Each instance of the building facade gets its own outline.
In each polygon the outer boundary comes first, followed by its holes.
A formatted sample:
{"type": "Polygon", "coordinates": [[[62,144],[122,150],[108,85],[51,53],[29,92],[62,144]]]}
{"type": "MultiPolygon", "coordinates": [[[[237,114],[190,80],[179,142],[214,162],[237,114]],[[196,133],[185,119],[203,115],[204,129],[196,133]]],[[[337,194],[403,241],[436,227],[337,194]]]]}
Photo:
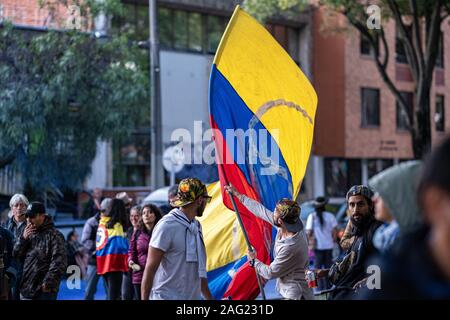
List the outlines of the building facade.
{"type": "MultiPolygon", "coordinates": [[[[405,125],[405,121],[393,95],[382,80],[365,39],[361,37],[357,30],[346,24],[345,17],[341,16],[329,17],[324,8],[314,11],[314,55],[313,63],[314,85],[319,98],[313,149],[313,156],[310,161],[314,195],[324,194],[331,197],[343,197],[350,186],[359,183],[366,183],[369,178],[378,172],[396,163],[413,158],[411,136],[405,125]],[[325,25],[345,29],[338,33],[332,33],[321,27],[325,25]]],[[[450,42],[450,27],[447,20],[442,23],[441,30],[443,35],[431,92],[431,124],[433,145],[450,132],[448,94],[450,90],[450,55],[446,55],[450,42]]],[[[414,85],[402,46],[396,42],[396,25],[391,20],[384,29],[390,52],[390,59],[387,69],[390,77],[409,103],[412,113],[414,94],[414,85]]]]}
{"type": "MultiPolygon", "coordinates": [[[[267,28],[291,56],[314,85],[319,98],[312,154],[302,190],[302,198],[307,199],[321,195],[326,195],[332,198],[342,198],[349,187],[354,184],[366,183],[369,178],[378,172],[394,164],[412,158],[411,139],[394,97],[381,79],[367,45],[357,31],[347,26],[343,16],[329,17],[325,10],[312,7],[290,18],[279,16],[269,21],[267,28]],[[330,18],[334,24],[344,27],[345,31],[332,34],[322,27],[330,24],[330,18]]],[[[209,128],[208,95],[209,74],[214,55],[228,20],[235,6],[243,1],[195,0],[159,0],[158,5],[158,16],[160,49],[162,124],[162,137],[163,149],[174,143],[172,134],[180,130],[186,130],[193,139],[188,142],[193,153],[200,152],[204,146],[203,131],[209,128]]],[[[144,126],[136,129],[131,136],[112,143],[99,142],[91,176],[86,181],[85,188],[141,187],[150,185],[150,129],[144,126]]],[[[435,71],[431,99],[431,114],[433,142],[439,141],[450,129],[450,111],[448,106],[450,87],[450,55],[446,55],[450,41],[450,26],[446,21],[442,26],[441,54],[435,71]]],[[[112,18],[108,24],[108,32],[116,34],[128,31],[136,42],[146,41],[148,37],[148,0],[123,0],[126,14],[121,18],[112,18]]],[[[33,28],[51,27],[51,13],[38,7],[38,1],[28,0],[2,0],[2,14],[18,26],[33,28]]],[[[407,100],[412,104],[414,87],[404,54],[396,42],[396,25],[392,22],[387,25],[386,36],[392,53],[388,68],[388,73],[407,100]]],[[[177,178],[187,175],[198,175],[208,183],[217,178],[215,165],[207,166],[186,166],[177,178]]],[[[4,184],[11,173],[2,172],[0,176],[0,188],[4,184]]],[[[62,18],[68,13],[58,11],[62,18]]],[[[9,193],[13,188],[8,186],[9,193]]]]}

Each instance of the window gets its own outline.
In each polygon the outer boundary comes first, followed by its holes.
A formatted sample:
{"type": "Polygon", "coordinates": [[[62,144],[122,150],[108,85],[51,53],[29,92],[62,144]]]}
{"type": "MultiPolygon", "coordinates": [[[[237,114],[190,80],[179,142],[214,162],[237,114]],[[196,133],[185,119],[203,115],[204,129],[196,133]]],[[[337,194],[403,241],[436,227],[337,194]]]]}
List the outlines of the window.
{"type": "Polygon", "coordinates": [[[215,53],[220,42],[223,33],[225,29],[225,23],[224,18],[217,16],[207,16],[207,52],[210,53],[215,53]]]}
{"type": "Polygon", "coordinates": [[[435,119],[435,127],[436,131],[440,132],[444,132],[445,130],[445,100],[443,95],[437,95],[436,98],[436,107],[434,121],[435,119]]]}
{"type": "Polygon", "coordinates": [[[164,8],[159,7],[161,8],[158,8],[158,19],[159,39],[161,48],[172,48],[173,40],[172,14],[174,12],[168,9],[164,8]]]}
{"type": "Polygon", "coordinates": [[[396,103],[396,125],[398,130],[408,130],[407,121],[408,116],[412,119],[413,105],[413,93],[409,92],[401,92],[402,97],[403,97],[407,104],[408,114],[405,114],[398,101],[396,103]]]}
{"type": "Polygon", "coordinates": [[[343,159],[329,158],[325,160],[325,177],[326,195],[330,197],[344,197],[351,186],[361,184],[362,179],[361,160],[359,159],[343,159]]]}
{"type": "MultiPolygon", "coordinates": [[[[407,61],[406,52],[402,42],[400,41],[399,36],[398,37],[400,31],[399,30],[397,26],[396,46],[396,62],[401,63],[405,63],[405,64],[409,63],[407,61]]],[[[409,39],[411,39],[412,33],[412,26],[406,26],[407,35],[409,39]]]]}
{"type": "Polygon", "coordinates": [[[436,58],[436,67],[443,68],[444,66],[444,48],[443,35],[442,30],[440,33],[438,45],[438,54],[436,58]]]}
{"type": "MultiPolygon", "coordinates": [[[[361,33],[360,34],[360,53],[361,55],[374,56],[374,49],[371,45],[370,41],[361,33]]],[[[376,38],[378,42],[377,45],[378,47],[379,43],[379,38],[376,38]]]]}
{"type": "Polygon", "coordinates": [[[150,174],[150,136],[148,131],[137,131],[129,136],[113,141],[113,182],[114,186],[143,186],[148,185],[150,174]]]}
{"type": "Polygon", "coordinates": [[[181,51],[208,53],[215,53],[225,29],[226,23],[225,17],[211,15],[207,15],[195,12],[190,12],[181,10],[177,10],[160,7],[158,11],[159,37],[160,43],[162,49],[173,49],[181,51]]]}
{"type": "Polygon", "coordinates": [[[361,90],[361,127],[369,127],[374,126],[378,127],[380,124],[380,94],[379,89],[363,88],[361,90]]]}
{"type": "Polygon", "coordinates": [[[188,43],[188,49],[192,51],[201,52],[202,50],[202,18],[201,14],[197,13],[190,13],[188,17],[188,36],[189,34],[188,43]]]}
{"type": "Polygon", "coordinates": [[[367,161],[368,173],[368,177],[369,179],[380,172],[394,165],[394,163],[392,159],[368,159],[367,161]]]}
{"type": "Polygon", "coordinates": [[[175,49],[187,50],[188,46],[188,30],[187,26],[188,16],[187,12],[176,10],[178,11],[174,11],[174,41],[173,45],[175,49]]]}
{"type": "Polygon", "coordinates": [[[148,39],[149,35],[149,23],[148,6],[135,4],[123,3],[123,7],[124,11],[122,16],[118,17],[113,17],[112,22],[112,32],[119,34],[124,33],[129,34],[130,38],[137,41],[144,41],[148,39]]]}

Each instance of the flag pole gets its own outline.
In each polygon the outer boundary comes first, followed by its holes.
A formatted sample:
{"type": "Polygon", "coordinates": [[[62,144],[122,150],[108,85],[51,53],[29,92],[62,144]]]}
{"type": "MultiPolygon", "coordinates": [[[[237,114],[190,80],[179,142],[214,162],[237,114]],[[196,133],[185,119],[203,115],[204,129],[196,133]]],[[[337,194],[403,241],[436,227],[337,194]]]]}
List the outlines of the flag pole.
{"type": "MultiPolygon", "coordinates": [[[[242,231],[249,250],[250,252],[254,252],[254,250],[249,240],[248,235],[245,229],[240,215],[235,201],[233,196],[231,192],[228,192],[235,212],[242,231]]],[[[260,276],[256,270],[256,268],[254,268],[258,284],[262,297],[263,300],[266,300],[265,292],[261,281],[260,276]]]]}

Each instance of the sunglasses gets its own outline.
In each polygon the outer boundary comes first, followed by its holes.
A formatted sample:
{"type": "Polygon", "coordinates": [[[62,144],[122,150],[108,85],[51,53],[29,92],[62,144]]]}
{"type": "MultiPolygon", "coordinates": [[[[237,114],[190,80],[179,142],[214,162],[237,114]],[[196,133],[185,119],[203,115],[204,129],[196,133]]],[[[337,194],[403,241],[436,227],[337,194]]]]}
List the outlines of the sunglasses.
{"type": "Polygon", "coordinates": [[[211,196],[207,196],[203,195],[202,197],[207,200],[205,201],[208,203],[210,203],[212,199],[212,197],[211,196]]]}

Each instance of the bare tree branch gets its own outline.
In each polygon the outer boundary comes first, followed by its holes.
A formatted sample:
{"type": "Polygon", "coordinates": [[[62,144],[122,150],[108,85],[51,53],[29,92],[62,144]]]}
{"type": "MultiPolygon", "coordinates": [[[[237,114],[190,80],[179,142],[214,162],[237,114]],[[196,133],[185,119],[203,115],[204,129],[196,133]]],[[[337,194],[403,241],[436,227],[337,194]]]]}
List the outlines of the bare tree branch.
{"type": "Polygon", "coordinates": [[[385,35],[384,28],[381,28],[380,33],[383,44],[384,52],[385,53],[384,60],[382,64],[383,68],[386,69],[389,59],[389,48],[385,35]]]}
{"type": "Polygon", "coordinates": [[[437,45],[439,41],[440,31],[440,26],[442,21],[441,14],[442,2],[441,0],[437,0],[437,3],[434,9],[431,17],[431,21],[426,21],[427,27],[429,31],[427,35],[426,42],[427,40],[426,48],[427,56],[425,60],[425,79],[431,79],[434,69],[438,52],[437,45]]]}
{"type": "MultiPolygon", "coordinates": [[[[387,72],[386,68],[387,66],[387,57],[385,56],[382,63],[380,56],[377,52],[374,57],[376,66],[381,75],[383,80],[396,99],[400,104],[400,106],[405,114],[407,115],[406,120],[406,125],[409,131],[413,134],[413,128],[411,124],[413,123],[411,114],[408,110],[408,106],[406,101],[401,94],[394,84],[394,83],[387,72]]],[[[364,24],[357,20],[347,16],[350,23],[362,34],[368,39],[372,47],[376,50],[377,46],[374,37],[370,33],[364,24]]],[[[383,26],[380,32],[383,40],[384,45],[387,49],[387,44],[384,33],[383,26]]],[[[388,54],[389,50],[385,53],[388,54]]]]}
{"type": "Polygon", "coordinates": [[[419,16],[417,6],[417,1],[415,0],[410,0],[410,5],[412,13],[413,21],[413,29],[414,27],[413,34],[414,34],[413,45],[415,46],[417,54],[418,54],[418,60],[419,74],[423,74],[424,73],[425,65],[424,55],[422,47],[421,34],[419,20],[419,16]]]}
{"type": "Polygon", "coordinates": [[[412,75],[416,83],[418,82],[420,75],[419,76],[418,59],[410,38],[408,36],[405,24],[403,22],[400,10],[397,3],[393,0],[387,0],[388,4],[392,12],[398,28],[400,32],[400,38],[404,46],[408,62],[412,72],[412,75]]]}

